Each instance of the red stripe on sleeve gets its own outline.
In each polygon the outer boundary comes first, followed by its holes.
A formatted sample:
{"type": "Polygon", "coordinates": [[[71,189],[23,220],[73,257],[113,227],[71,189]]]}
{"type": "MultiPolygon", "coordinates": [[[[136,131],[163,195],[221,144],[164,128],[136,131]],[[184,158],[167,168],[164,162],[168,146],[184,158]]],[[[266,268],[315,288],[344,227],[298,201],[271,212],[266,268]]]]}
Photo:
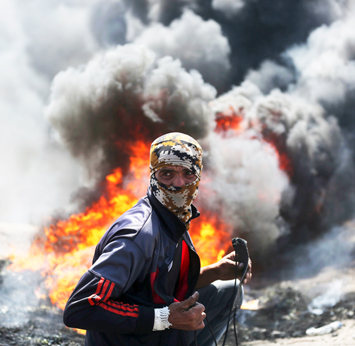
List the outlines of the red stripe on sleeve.
{"type": "Polygon", "coordinates": [[[104,300],[102,301],[105,302],[106,302],[111,295],[113,289],[115,285],[112,281],[108,292],[104,300]]]}
{"type": "Polygon", "coordinates": [[[104,297],[106,291],[108,286],[110,283],[110,281],[108,280],[106,280],[101,293],[99,296],[100,300],[104,297]]]}
{"type": "Polygon", "coordinates": [[[102,285],[105,280],[102,276],[97,286],[97,288],[95,294],[91,295],[88,299],[91,306],[95,305],[94,299],[95,300],[95,302],[98,297],[97,294],[100,292],[102,285]]]}
{"type": "Polygon", "coordinates": [[[138,318],[138,312],[133,312],[127,311],[129,312],[119,310],[111,307],[111,306],[101,303],[100,302],[99,306],[109,311],[119,315],[133,317],[138,318]]]}
{"type": "Polygon", "coordinates": [[[113,301],[109,301],[108,303],[107,301],[107,305],[109,305],[114,308],[120,309],[124,311],[134,312],[138,312],[139,310],[138,305],[123,304],[123,303],[113,301]]]}
{"type": "Polygon", "coordinates": [[[139,313],[139,309],[138,305],[133,305],[125,304],[107,299],[111,298],[110,297],[115,285],[114,283],[109,281],[102,277],[97,285],[96,292],[88,298],[90,305],[97,305],[103,308],[108,311],[112,312],[119,315],[133,317],[138,318],[139,313]],[[107,293],[106,298],[105,296],[106,291],[107,293]],[[107,292],[108,286],[109,288],[107,292]],[[104,299],[101,298],[105,297],[104,299]]]}

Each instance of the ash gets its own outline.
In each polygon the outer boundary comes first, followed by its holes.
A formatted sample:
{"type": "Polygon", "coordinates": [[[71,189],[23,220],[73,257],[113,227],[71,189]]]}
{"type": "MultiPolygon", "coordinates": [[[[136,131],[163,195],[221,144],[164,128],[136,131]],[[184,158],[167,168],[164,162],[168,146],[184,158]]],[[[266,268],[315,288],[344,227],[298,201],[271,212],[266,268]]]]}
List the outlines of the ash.
{"type": "Polygon", "coordinates": [[[64,346],[80,346],[84,345],[84,336],[76,332],[65,327],[62,321],[62,311],[52,305],[49,299],[37,299],[34,290],[43,283],[43,278],[39,273],[27,272],[22,272],[18,273],[9,271],[4,268],[11,262],[7,260],[0,260],[0,346],[10,345],[21,346],[29,345],[37,346],[41,345],[64,346]]]}
{"type": "MultiPolygon", "coordinates": [[[[275,284],[265,289],[252,288],[247,291],[247,299],[259,299],[259,306],[258,310],[240,310],[237,314],[237,330],[238,340],[241,345],[254,340],[274,340],[282,338],[296,338],[305,336],[307,328],[314,327],[320,327],[337,320],[341,321],[355,318],[355,292],[346,294],[338,303],[331,307],[322,308],[322,313],[317,315],[311,312],[309,308],[311,300],[307,295],[293,288],[291,284],[275,284]]],[[[65,327],[62,321],[62,311],[51,304],[48,298],[35,300],[32,292],[32,300],[20,300],[21,304],[10,304],[6,297],[5,283],[11,279],[19,289],[24,290],[23,281],[28,287],[29,279],[24,273],[7,272],[4,268],[9,262],[0,259],[0,290],[2,297],[0,301],[0,346],[14,345],[19,346],[31,345],[36,346],[44,345],[61,346],[84,346],[84,336],[72,330],[65,327]]],[[[226,346],[236,345],[232,323],[228,333],[226,346]]],[[[218,345],[223,345],[223,336],[218,345]]],[[[32,279],[35,283],[37,279],[32,279]]]]}
{"type": "MultiPolygon", "coordinates": [[[[323,308],[323,312],[319,315],[312,313],[309,309],[309,305],[311,301],[307,296],[291,287],[283,284],[278,284],[264,290],[252,290],[248,293],[259,300],[260,308],[257,310],[240,310],[237,314],[237,332],[239,344],[242,344],[248,341],[259,340],[273,340],[283,338],[298,338],[306,335],[306,330],[311,327],[321,327],[335,321],[342,321],[350,319],[355,319],[355,292],[346,294],[338,303],[331,307],[323,308]]],[[[229,331],[226,345],[230,346],[235,345],[235,340],[233,326],[231,326],[229,331]]],[[[223,344],[220,340],[219,346],[223,344]]]]}
{"type": "Polygon", "coordinates": [[[62,311],[50,306],[47,306],[42,304],[32,311],[29,317],[29,321],[23,325],[16,327],[0,327],[0,345],[3,346],[13,345],[20,346],[30,345],[37,346],[41,345],[64,346],[80,346],[84,345],[84,336],[77,333],[65,327],[62,322],[62,311]]]}

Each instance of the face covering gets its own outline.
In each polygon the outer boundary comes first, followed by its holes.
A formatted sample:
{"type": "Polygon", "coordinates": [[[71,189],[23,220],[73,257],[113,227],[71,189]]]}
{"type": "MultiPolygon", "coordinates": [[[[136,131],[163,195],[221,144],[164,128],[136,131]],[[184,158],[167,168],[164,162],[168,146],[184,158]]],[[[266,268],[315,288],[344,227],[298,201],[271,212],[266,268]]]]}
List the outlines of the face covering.
{"type": "Polygon", "coordinates": [[[189,136],[181,133],[169,133],[158,138],[152,143],[150,153],[150,185],[152,193],[158,201],[172,212],[189,228],[189,221],[192,215],[191,208],[191,204],[197,195],[199,182],[201,178],[202,164],[202,149],[196,140],[189,136]],[[180,166],[188,169],[197,177],[194,181],[181,187],[168,186],[158,181],[154,174],[159,170],[168,166],[180,166]]]}

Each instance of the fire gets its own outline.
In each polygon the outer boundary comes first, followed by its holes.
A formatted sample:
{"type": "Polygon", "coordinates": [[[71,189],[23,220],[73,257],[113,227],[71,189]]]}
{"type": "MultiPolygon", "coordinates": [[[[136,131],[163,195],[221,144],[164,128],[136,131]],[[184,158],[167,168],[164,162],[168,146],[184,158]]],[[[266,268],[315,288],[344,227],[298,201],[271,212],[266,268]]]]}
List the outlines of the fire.
{"type": "Polygon", "coordinates": [[[221,259],[224,255],[230,244],[231,237],[228,231],[228,225],[225,224],[215,216],[207,214],[206,215],[202,215],[197,219],[191,222],[191,227],[190,232],[196,248],[201,260],[201,265],[202,267],[221,259]]]}
{"type": "MultiPolygon", "coordinates": [[[[28,256],[24,258],[12,258],[11,270],[40,270],[45,279],[45,283],[51,302],[63,310],[67,300],[80,278],[90,266],[95,246],[113,221],[137,203],[138,199],[145,194],[149,180],[149,145],[143,140],[138,140],[133,144],[122,148],[122,144],[117,144],[130,155],[130,168],[123,178],[122,170],[117,168],[107,176],[104,182],[100,185],[102,192],[102,196],[82,213],[72,215],[66,220],[54,220],[52,224],[44,228],[43,233],[33,243],[28,256]]],[[[205,266],[221,259],[230,247],[230,232],[231,226],[221,220],[216,214],[204,210],[199,217],[191,223],[190,233],[201,260],[201,265],[205,266]]],[[[236,111],[231,108],[223,113],[218,113],[216,121],[216,132],[224,133],[231,129],[237,135],[254,125],[245,121],[242,110],[236,111]]],[[[283,151],[278,150],[280,146],[269,138],[265,139],[261,137],[257,139],[266,141],[278,156],[281,169],[291,174],[292,168],[290,161],[283,151]]],[[[244,306],[250,308],[247,302],[244,306]]],[[[257,306],[257,302],[252,303],[257,306]]]]}
{"type": "Polygon", "coordinates": [[[121,183],[122,175],[120,169],[116,169],[115,172],[106,177],[105,187],[106,189],[106,195],[101,197],[82,213],[71,215],[67,221],[60,220],[44,229],[44,236],[37,238],[31,247],[29,257],[23,258],[12,258],[13,263],[9,268],[13,270],[21,270],[25,269],[40,270],[45,278],[45,284],[49,291],[49,296],[52,303],[63,309],[68,298],[71,292],[74,288],[78,280],[85,272],[91,264],[93,253],[93,248],[98,242],[107,229],[108,225],[127,210],[137,203],[137,199],[130,191],[122,190],[117,184],[121,183]]]}
{"type": "Polygon", "coordinates": [[[277,156],[279,164],[279,168],[283,171],[286,172],[289,177],[293,177],[293,166],[291,160],[287,154],[286,149],[286,145],[282,142],[281,137],[279,138],[274,134],[266,130],[265,126],[256,121],[246,121],[243,112],[243,108],[241,108],[236,112],[232,106],[222,112],[218,112],[216,115],[216,125],[215,132],[225,134],[230,130],[234,131],[235,135],[239,135],[243,133],[248,129],[253,128],[257,132],[261,132],[261,137],[256,136],[251,139],[265,141],[277,156]]]}
{"type": "Polygon", "coordinates": [[[254,299],[256,300],[253,300],[246,302],[242,304],[241,309],[248,310],[258,310],[260,308],[259,305],[259,299],[254,299]]]}
{"type": "MultiPolygon", "coordinates": [[[[24,258],[14,257],[10,269],[15,271],[26,270],[41,270],[51,303],[64,310],[66,302],[81,276],[85,273],[91,264],[95,246],[103,235],[111,223],[126,211],[136,204],[139,198],[146,193],[148,179],[149,155],[149,145],[142,141],[138,141],[130,150],[131,155],[129,172],[124,180],[120,167],[107,176],[102,186],[103,195],[82,213],[72,215],[66,220],[57,220],[49,226],[44,228],[44,234],[38,237],[33,243],[28,256],[24,258]]],[[[229,246],[230,238],[227,225],[223,224],[215,215],[203,213],[201,217],[193,221],[190,231],[197,250],[201,257],[201,262],[203,266],[214,262],[222,257],[229,246]]]]}
{"type": "Polygon", "coordinates": [[[272,139],[267,139],[266,141],[274,151],[278,158],[279,166],[280,169],[287,173],[288,176],[291,177],[293,176],[293,166],[291,161],[286,152],[286,151],[281,144],[279,145],[276,144],[277,140],[273,141],[272,139]]]}
{"type": "Polygon", "coordinates": [[[239,110],[239,113],[235,112],[234,108],[231,107],[222,113],[217,113],[216,118],[216,132],[225,132],[230,129],[231,129],[237,132],[241,130],[242,130],[242,123],[244,119],[241,112],[243,110],[239,110]]]}

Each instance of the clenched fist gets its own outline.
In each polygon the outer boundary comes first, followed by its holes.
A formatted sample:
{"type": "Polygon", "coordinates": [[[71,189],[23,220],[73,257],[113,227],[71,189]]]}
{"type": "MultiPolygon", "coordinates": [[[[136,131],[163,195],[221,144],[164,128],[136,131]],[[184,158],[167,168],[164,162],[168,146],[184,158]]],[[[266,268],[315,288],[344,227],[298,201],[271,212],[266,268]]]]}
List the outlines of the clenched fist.
{"type": "Polygon", "coordinates": [[[194,330],[203,329],[205,325],[203,321],[206,317],[204,304],[197,303],[200,294],[196,291],[193,295],[184,301],[177,303],[172,303],[169,307],[170,313],[168,321],[173,325],[169,328],[173,328],[183,330],[194,330]]]}

